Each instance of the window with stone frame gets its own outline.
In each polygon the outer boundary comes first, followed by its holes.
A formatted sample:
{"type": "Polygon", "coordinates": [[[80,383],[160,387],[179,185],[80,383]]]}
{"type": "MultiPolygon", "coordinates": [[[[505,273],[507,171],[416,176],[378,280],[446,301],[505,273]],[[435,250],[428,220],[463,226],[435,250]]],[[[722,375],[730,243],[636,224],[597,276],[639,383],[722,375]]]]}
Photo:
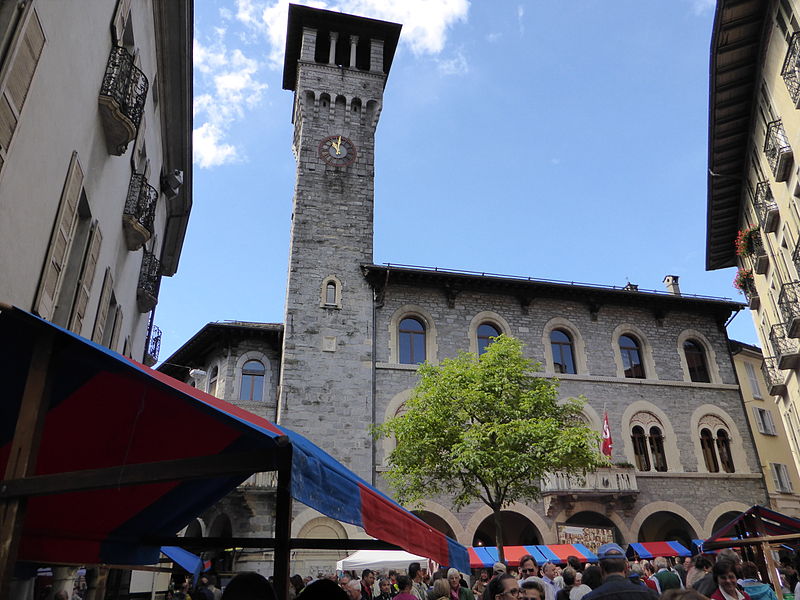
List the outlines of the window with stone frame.
{"type": "Polygon", "coordinates": [[[242,366],[240,386],[239,400],[243,402],[259,402],[263,401],[263,392],[266,368],[259,360],[249,360],[242,366]]]}
{"type": "Polygon", "coordinates": [[[626,378],[645,378],[645,373],[642,358],[641,345],[636,337],[627,334],[619,336],[619,349],[623,367],[623,371],[626,378]]]}
{"type": "Polygon", "coordinates": [[[493,339],[501,335],[501,333],[495,325],[490,323],[485,322],[478,326],[477,331],[477,343],[478,355],[482,355],[493,341],[493,339]]]}
{"type": "Polygon", "coordinates": [[[420,364],[426,360],[426,328],[424,323],[420,319],[413,317],[406,317],[400,321],[398,330],[399,360],[400,364],[420,364]]]}
{"type": "Polygon", "coordinates": [[[665,429],[659,418],[653,413],[642,411],[634,415],[630,422],[632,443],[636,467],[640,471],[652,471],[664,472],[668,470],[663,433],[665,429]]]}
{"type": "Polygon", "coordinates": [[[731,448],[731,435],[727,424],[721,419],[714,415],[706,415],[700,419],[698,426],[702,452],[706,469],[709,473],[716,473],[722,471],[728,473],[735,473],[735,468],[731,448]]]}
{"type": "Polygon", "coordinates": [[[697,382],[710,383],[710,377],[705,349],[701,343],[690,338],[683,343],[683,348],[691,382],[697,382]]]}
{"type": "Polygon", "coordinates": [[[214,366],[209,373],[208,378],[206,389],[207,393],[215,397],[217,393],[217,389],[218,375],[219,371],[218,366],[214,366]]]}
{"type": "Polygon", "coordinates": [[[550,333],[551,351],[553,360],[554,370],[557,373],[576,374],[576,370],[574,356],[574,346],[571,336],[564,329],[555,329],[550,333]]]}

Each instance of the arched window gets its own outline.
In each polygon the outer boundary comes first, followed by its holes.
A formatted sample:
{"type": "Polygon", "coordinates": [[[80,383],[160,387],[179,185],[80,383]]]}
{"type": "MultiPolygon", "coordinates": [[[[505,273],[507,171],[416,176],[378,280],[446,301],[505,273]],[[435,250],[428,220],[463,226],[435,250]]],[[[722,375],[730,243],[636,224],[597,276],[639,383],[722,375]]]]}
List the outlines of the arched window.
{"type": "Polygon", "coordinates": [[[651,454],[655,471],[662,472],[667,472],[667,467],[666,456],[664,450],[664,438],[661,429],[658,427],[654,426],[650,428],[649,443],[650,454],[651,454]]]}
{"type": "Polygon", "coordinates": [[[708,472],[719,472],[719,465],[716,454],[713,436],[710,430],[706,428],[703,428],[700,433],[702,452],[706,468],[708,472]]]}
{"type": "Polygon", "coordinates": [[[719,461],[724,471],[728,473],[733,473],[735,470],[731,454],[730,439],[727,431],[721,428],[717,433],[717,438],[716,443],[719,456],[719,461]]]}
{"type": "Polygon", "coordinates": [[[696,382],[702,382],[709,383],[710,379],[705,350],[701,344],[692,339],[684,341],[683,348],[691,381],[696,382]]]}
{"type": "Polygon", "coordinates": [[[626,378],[645,378],[644,367],[642,361],[642,356],[639,342],[633,336],[627,335],[623,335],[619,337],[619,346],[624,372],[626,378]]]}
{"type": "Polygon", "coordinates": [[[424,324],[419,320],[410,316],[401,320],[399,326],[399,362],[402,364],[420,364],[426,360],[426,332],[424,324]]]}
{"type": "Polygon", "coordinates": [[[487,323],[480,324],[477,329],[477,346],[479,355],[483,354],[487,348],[493,341],[491,338],[495,338],[499,336],[500,332],[494,325],[487,323]]]}
{"type": "Polygon", "coordinates": [[[219,372],[218,366],[214,366],[211,370],[208,376],[207,387],[207,393],[216,397],[217,391],[218,370],[219,372]]]}
{"type": "Polygon", "coordinates": [[[650,461],[647,446],[646,438],[643,427],[637,425],[633,427],[631,435],[637,470],[642,471],[650,471],[650,461]]]}
{"type": "Polygon", "coordinates": [[[248,360],[242,367],[239,400],[245,402],[259,402],[263,400],[263,392],[265,372],[265,367],[259,360],[248,360]]]}
{"type": "Polygon", "coordinates": [[[560,329],[555,329],[550,333],[551,348],[555,373],[562,373],[575,374],[576,372],[572,340],[568,333],[560,329]]]}
{"type": "Polygon", "coordinates": [[[325,298],[325,305],[336,305],[336,284],[330,280],[326,285],[325,298]]]}

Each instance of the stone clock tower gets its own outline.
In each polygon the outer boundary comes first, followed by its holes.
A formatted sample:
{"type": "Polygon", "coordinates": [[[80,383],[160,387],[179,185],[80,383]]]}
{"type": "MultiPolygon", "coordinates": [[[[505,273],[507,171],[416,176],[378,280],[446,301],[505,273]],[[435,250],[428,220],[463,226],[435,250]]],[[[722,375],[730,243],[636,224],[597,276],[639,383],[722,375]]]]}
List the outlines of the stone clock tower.
{"type": "Polygon", "coordinates": [[[401,29],[401,25],[290,4],[283,82],[283,88],[294,91],[293,124],[293,149],[297,162],[296,183],[294,192],[278,419],[279,423],[310,438],[366,480],[373,481],[374,447],[368,428],[374,421],[373,295],[360,266],[373,261],[374,135],[382,105],[383,91],[401,29]]]}

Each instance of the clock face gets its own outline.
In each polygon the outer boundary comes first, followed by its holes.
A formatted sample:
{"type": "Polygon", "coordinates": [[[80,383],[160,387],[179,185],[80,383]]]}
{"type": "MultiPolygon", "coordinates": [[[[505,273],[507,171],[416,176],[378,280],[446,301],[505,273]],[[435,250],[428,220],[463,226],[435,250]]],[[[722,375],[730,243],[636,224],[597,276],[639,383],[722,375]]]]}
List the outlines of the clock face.
{"type": "Polygon", "coordinates": [[[326,138],[319,144],[319,155],[326,163],[332,166],[343,167],[352,164],[356,159],[356,146],[347,138],[337,134],[326,138]]]}

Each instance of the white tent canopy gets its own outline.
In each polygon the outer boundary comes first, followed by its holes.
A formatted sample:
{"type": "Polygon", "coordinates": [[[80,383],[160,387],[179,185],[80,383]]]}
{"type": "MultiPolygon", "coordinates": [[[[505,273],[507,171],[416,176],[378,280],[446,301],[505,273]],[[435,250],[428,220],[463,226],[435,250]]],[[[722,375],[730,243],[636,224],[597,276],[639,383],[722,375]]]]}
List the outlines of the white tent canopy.
{"type": "Polygon", "coordinates": [[[363,569],[382,570],[386,571],[391,569],[401,571],[407,571],[410,563],[417,562],[430,569],[429,559],[400,550],[359,550],[344,559],[337,562],[337,571],[356,571],[359,575],[363,569]]]}

